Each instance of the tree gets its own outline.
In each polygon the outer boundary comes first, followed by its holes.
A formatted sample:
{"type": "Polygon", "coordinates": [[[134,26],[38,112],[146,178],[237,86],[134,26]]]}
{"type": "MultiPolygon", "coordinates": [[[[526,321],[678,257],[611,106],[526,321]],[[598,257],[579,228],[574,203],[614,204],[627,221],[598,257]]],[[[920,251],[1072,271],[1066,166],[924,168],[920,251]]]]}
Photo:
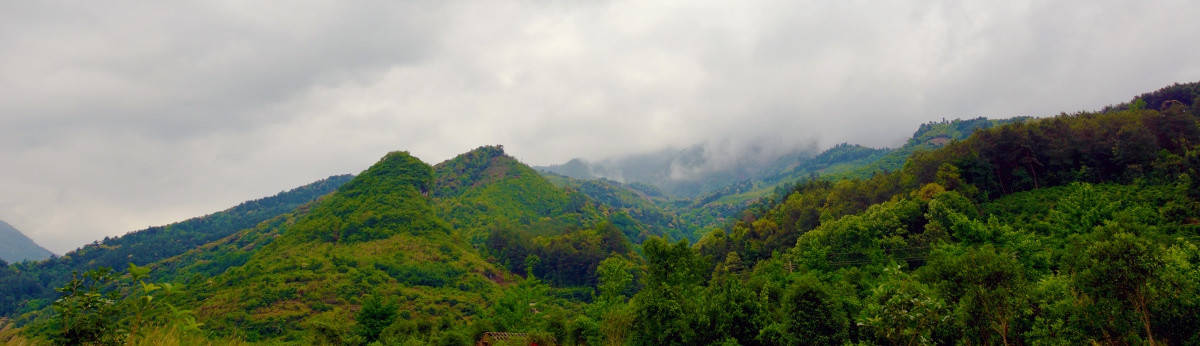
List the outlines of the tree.
{"type": "Polygon", "coordinates": [[[759,331],[762,327],[765,310],[761,304],[757,293],[737,278],[711,283],[705,290],[704,310],[706,315],[707,325],[702,330],[701,340],[707,343],[713,343],[724,340],[731,340],[743,344],[751,344],[755,342],[759,331]]]}
{"type": "Polygon", "coordinates": [[[91,344],[100,345],[117,345],[123,343],[126,337],[120,324],[122,312],[118,304],[120,297],[116,291],[101,292],[103,288],[114,280],[111,268],[101,267],[84,273],[81,278],[76,272],[65,286],[55,289],[63,295],[52,304],[56,316],[50,323],[55,328],[51,338],[55,343],[71,345],[91,344]]]}
{"type": "Polygon", "coordinates": [[[632,263],[619,256],[613,256],[606,259],[599,264],[596,271],[599,277],[599,282],[598,289],[600,294],[597,302],[603,305],[620,304],[626,303],[626,293],[629,289],[633,281],[633,275],[631,271],[633,267],[632,263]]]}
{"type": "Polygon", "coordinates": [[[779,319],[763,328],[758,335],[758,341],[766,344],[789,345],[802,344],[825,345],[840,344],[848,340],[849,319],[826,285],[812,275],[804,275],[788,286],[780,303],[781,309],[779,319]]]}
{"type": "Polygon", "coordinates": [[[962,336],[973,343],[997,342],[993,337],[999,337],[999,342],[1006,345],[1011,343],[1009,339],[1013,333],[1012,326],[1027,298],[1027,284],[1023,268],[1012,253],[997,248],[989,243],[978,247],[941,246],[931,253],[929,263],[920,269],[919,274],[926,282],[933,282],[945,296],[947,302],[952,304],[956,321],[963,332],[962,336]]]}
{"type": "Polygon", "coordinates": [[[644,279],[644,288],[633,299],[635,321],[632,332],[633,342],[639,344],[693,344],[698,342],[698,329],[702,327],[700,319],[703,315],[701,308],[703,305],[700,285],[703,281],[708,267],[707,260],[699,257],[688,245],[686,240],[671,244],[661,238],[653,237],[642,244],[647,264],[644,279]]]}
{"type": "Polygon", "coordinates": [[[359,327],[359,334],[369,343],[379,340],[380,335],[384,329],[392,324],[396,318],[398,309],[397,304],[393,301],[388,301],[376,295],[371,295],[364,301],[360,310],[356,315],[356,319],[359,327]]]}
{"type": "MultiPolygon", "coordinates": [[[[1155,340],[1152,329],[1149,305],[1153,299],[1151,285],[1158,280],[1163,266],[1162,247],[1127,231],[1121,227],[1133,227],[1110,224],[1104,227],[1116,232],[1110,236],[1102,235],[1088,247],[1077,274],[1081,290],[1097,299],[1099,304],[1119,304],[1127,308],[1131,308],[1141,323],[1149,342],[1153,344],[1155,340]]],[[[1123,334],[1124,331],[1114,330],[1115,334],[1123,334]]]]}
{"type": "Polygon", "coordinates": [[[201,325],[195,321],[191,311],[177,309],[166,300],[178,291],[176,286],[168,283],[157,284],[144,281],[151,269],[130,264],[128,279],[116,276],[109,267],[101,267],[87,272],[80,277],[77,272],[65,286],[55,289],[63,295],[52,304],[55,314],[49,322],[51,329],[51,337],[56,343],[110,345],[120,344],[143,336],[142,332],[149,327],[174,324],[182,331],[195,331],[201,325]],[[128,295],[122,296],[123,291],[128,295]]]}
{"type": "Polygon", "coordinates": [[[927,286],[903,271],[898,265],[885,268],[883,281],[871,291],[871,295],[866,300],[859,323],[875,334],[876,338],[887,341],[893,345],[916,345],[933,343],[932,333],[948,319],[950,312],[945,302],[927,286]]]}

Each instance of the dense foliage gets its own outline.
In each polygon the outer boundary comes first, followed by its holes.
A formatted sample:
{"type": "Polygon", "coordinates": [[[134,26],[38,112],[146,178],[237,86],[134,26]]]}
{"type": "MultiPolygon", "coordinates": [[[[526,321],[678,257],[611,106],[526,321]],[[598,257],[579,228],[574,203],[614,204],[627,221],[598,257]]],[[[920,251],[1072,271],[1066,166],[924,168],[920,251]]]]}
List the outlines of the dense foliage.
{"type": "Polygon", "coordinates": [[[650,289],[663,280],[651,274],[629,309],[687,311],[641,327],[655,330],[635,335],[634,344],[734,342],[748,344],[867,342],[893,344],[958,343],[979,344],[1200,343],[1199,305],[1197,202],[1192,176],[1196,176],[1197,111],[1180,102],[1159,110],[1134,107],[1102,113],[1081,113],[1016,123],[979,131],[967,140],[952,142],[942,149],[914,153],[901,170],[859,180],[807,181],[768,205],[748,211],[731,227],[711,232],[694,247],[695,255],[682,254],[662,263],[647,252],[647,270],[690,262],[691,255],[709,259],[708,286],[691,285],[674,290],[704,293],[675,298],[650,289]],[[723,318],[702,312],[710,300],[743,317],[723,318]],[[752,293],[740,304],[727,302],[731,284],[752,293]],[[743,335],[680,333],[679,330],[745,330],[743,335]]]}

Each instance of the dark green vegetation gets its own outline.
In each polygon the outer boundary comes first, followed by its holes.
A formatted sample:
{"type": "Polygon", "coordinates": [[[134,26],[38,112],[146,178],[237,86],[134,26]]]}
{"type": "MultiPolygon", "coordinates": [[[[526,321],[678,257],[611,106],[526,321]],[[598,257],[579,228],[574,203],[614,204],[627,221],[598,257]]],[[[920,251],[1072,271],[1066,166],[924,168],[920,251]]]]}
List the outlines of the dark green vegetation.
{"type": "MultiPolygon", "coordinates": [[[[432,167],[403,152],[392,153],[330,195],[187,252],[115,279],[100,274],[62,283],[62,298],[49,309],[25,314],[27,337],[67,341],[145,340],[136,330],[170,330],[180,340],[198,335],[219,340],[349,344],[471,344],[487,331],[524,332],[534,341],[567,344],[1200,344],[1200,90],[1190,84],[1172,86],[1100,112],[1000,122],[983,119],[926,124],[905,148],[885,151],[844,144],[780,170],[784,188],[753,180],[709,201],[678,202],[649,185],[540,175],[495,147],[483,147],[432,167]],[[137,303],[158,292],[127,284],[141,280],[174,284],[162,303],[179,316],[137,303]],[[695,212],[712,203],[766,190],[729,213],[695,212]],[[684,239],[701,229],[698,241],[684,239]]],[[[6,267],[6,274],[37,270],[26,264],[6,267]]]]}
{"type": "MultiPolygon", "coordinates": [[[[227,210],[160,227],[154,227],[113,238],[106,238],[61,256],[44,261],[16,263],[0,274],[0,315],[15,316],[18,312],[43,309],[59,294],[53,290],[71,280],[74,272],[82,273],[101,267],[124,269],[131,263],[144,266],[161,261],[226,237],[240,230],[253,227],[259,223],[291,211],[301,205],[331,192],[350,179],[348,175],[332,177],[270,197],[245,202],[227,210]]],[[[234,260],[226,267],[241,264],[234,260]]]]}
{"type": "Polygon", "coordinates": [[[13,262],[19,262],[29,260],[36,261],[50,258],[53,254],[48,250],[35,243],[24,234],[4,221],[0,220],[0,261],[13,262]]]}

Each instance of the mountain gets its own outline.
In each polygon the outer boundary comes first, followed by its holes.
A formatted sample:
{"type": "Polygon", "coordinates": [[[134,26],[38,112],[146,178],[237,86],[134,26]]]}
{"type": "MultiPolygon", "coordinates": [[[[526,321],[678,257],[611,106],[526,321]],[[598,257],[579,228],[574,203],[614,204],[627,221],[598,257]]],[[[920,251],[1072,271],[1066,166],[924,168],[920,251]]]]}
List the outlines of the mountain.
{"type": "Polygon", "coordinates": [[[4,221],[0,220],[0,260],[8,262],[35,261],[39,261],[49,258],[54,254],[34,242],[21,232],[4,221]]]}
{"type": "MultiPolygon", "coordinates": [[[[724,187],[710,199],[678,199],[649,184],[538,173],[495,146],[484,146],[431,167],[405,152],[392,152],[334,192],[228,236],[151,265],[161,284],[134,284],[144,269],[135,268],[108,292],[84,290],[97,274],[66,288],[54,312],[34,313],[24,335],[55,337],[100,325],[102,334],[151,343],[462,344],[490,338],[542,344],[1193,344],[1200,340],[1200,212],[1200,82],[1169,87],[1101,111],[1002,121],[979,119],[924,124],[905,147],[886,150],[843,144],[814,156],[760,166],[753,177],[724,187]],[[670,235],[696,225],[697,215],[726,218],[700,228],[703,236],[694,243],[670,235]],[[148,302],[168,302],[154,311],[148,302]]],[[[39,284],[26,274],[35,265],[27,262],[0,268],[0,287],[16,293],[39,284]]],[[[38,306],[3,293],[0,304],[38,306]]]]}
{"type": "Polygon", "coordinates": [[[759,146],[750,146],[746,148],[735,148],[729,145],[711,144],[701,144],[682,149],[668,149],[656,152],[609,159],[597,162],[590,162],[577,158],[561,165],[536,167],[538,170],[584,180],[603,178],[626,183],[639,183],[652,185],[678,198],[692,198],[709,193],[735,182],[754,178],[781,164],[812,157],[815,151],[809,148],[802,148],[779,152],[759,146]]]}
{"type": "Polygon", "coordinates": [[[703,326],[719,330],[759,330],[736,338],[737,342],[792,343],[802,340],[820,340],[824,343],[900,344],[914,342],[936,344],[1082,344],[1138,340],[1145,343],[1190,344],[1200,340],[1200,325],[1194,315],[1200,307],[1200,280],[1195,275],[1200,259],[1195,252],[1200,189],[1193,177],[1200,175],[1200,116],[1196,91],[1164,102],[1159,109],[1144,109],[1146,94],[1127,104],[1127,108],[1062,115],[995,126],[933,150],[913,152],[900,170],[865,178],[805,182],[773,199],[770,204],[747,212],[733,225],[708,233],[693,249],[709,262],[715,277],[699,290],[707,292],[634,307],[636,314],[658,306],[683,305],[677,309],[696,313],[633,322],[646,327],[633,338],[671,335],[667,338],[692,344],[727,339],[731,334],[689,333],[669,326],[703,326]],[[745,314],[718,327],[698,319],[718,320],[727,314],[706,315],[704,306],[688,303],[714,300],[725,309],[745,314]],[[779,294],[731,299],[729,292],[740,287],[749,292],[780,289],[779,294]],[[806,305],[804,309],[757,310],[753,304],[806,305]]]}
{"type": "Polygon", "coordinates": [[[240,230],[252,227],[259,223],[288,212],[319,197],[332,192],[351,179],[351,175],[337,175],[267,197],[245,202],[223,211],[163,226],[152,227],[117,237],[107,238],[64,255],[62,262],[78,264],[87,263],[93,266],[106,266],[114,268],[122,268],[129,262],[139,265],[144,265],[177,255],[196,247],[225,237],[240,230]]]}
{"type": "Polygon", "coordinates": [[[844,143],[822,151],[810,147],[780,152],[753,146],[741,151],[710,144],[701,144],[682,149],[674,149],[591,162],[576,158],[563,164],[535,167],[540,171],[583,180],[606,179],[620,182],[652,185],[677,199],[702,199],[748,192],[742,191],[731,192],[730,186],[741,186],[740,189],[768,190],[782,183],[795,181],[817,175],[834,178],[863,177],[879,172],[898,170],[913,151],[935,149],[955,140],[962,140],[975,131],[1001,124],[1022,121],[1029,118],[993,120],[981,118],[924,123],[903,146],[896,148],[871,148],[844,143]]]}
{"type": "Polygon", "coordinates": [[[664,205],[671,202],[666,199],[664,193],[652,186],[637,183],[625,184],[603,178],[586,180],[549,173],[545,177],[555,184],[581,193],[602,206],[613,211],[610,221],[617,227],[623,230],[628,238],[635,243],[640,243],[652,236],[667,237],[673,239],[688,239],[695,233],[697,226],[686,223],[664,205]]]}
{"type": "Polygon", "coordinates": [[[486,146],[436,165],[438,190],[433,194],[441,207],[443,217],[476,242],[488,234],[479,227],[511,225],[515,222],[522,223],[523,231],[532,236],[560,235],[575,230],[594,226],[603,221],[609,222],[622,231],[629,240],[638,243],[651,236],[666,236],[681,238],[683,234],[679,229],[689,229],[678,223],[678,218],[667,214],[642,197],[610,180],[583,180],[552,174],[544,175],[506,155],[501,146],[486,146]]]}
{"type": "MultiPolygon", "coordinates": [[[[259,341],[295,341],[334,340],[312,334],[329,324],[352,326],[357,312],[380,299],[405,311],[404,319],[421,323],[408,329],[371,333],[370,338],[428,342],[461,336],[464,331],[453,325],[507,323],[479,316],[495,309],[494,300],[504,292],[539,288],[528,270],[555,286],[538,289],[574,299],[587,299],[590,287],[575,288],[571,285],[595,284],[595,272],[599,262],[612,254],[632,254],[623,232],[606,219],[611,213],[575,190],[558,188],[529,167],[505,154],[500,146],[485,146],[431,167],[404,152],[391,153],[331,194],[250,228],[153,265],[156,280],[186,283],[187,297],[177,304],[198,312],[198,318],[214,332],[259,341]],[[513,275],[510,270],[525,274],[529,280],[513,275]]],[[[351,329],[327,330],[338,338],[362,336],[351,329]]]]}
{"type": "Polygon", "coordinates": [[[834,180],[849,178],[865,178],[879,173],[899,170],[913,152],[937,149],[953,141],[964,139],[976,131],[998,125],[1023,121],[1030,118],[994,120],[981,118],[933,122],[921,125],[905,145],[897,148],[873,148],[844,143],[814,154],[812,150],[798,150],[777,156],[758,155],[754,160],[735,160],[736,164],[724,170],[704,170],[710,157],[707,146],[699,145],[680,151],[668,150],[658,153],[590,163],[580,159],[573,159],[562,165],[545,166],[538,169],[552,176],[559,176],[560,186],[569,183],[595,200],[611,202],[617,206],[630,205],[630,196],[645,195],[634,191],[634,185],[645,191],[654,191],[656,201],[638,201],[641,206],[630,214],[641,222],[663,226],[671,224],[676,231],[666,233],[694,240],[700,239],[699,230],[723,224],[761,199],[790,188],[799,181],[816,178],[834,180]],[[680,170],[705,171],[699,180],[677,179],[680,170]],[[614,199],[618,193],[626,196],[622,202],[614,199]],[[609,178],[631,182],[626,186],[609,178]],[[645,208],[652,203],[657,208],[645,208]]]}
{"type": "Polygon", "coordinates": [[[573,191],[559,189],[530,167],[505,154],[502,146],[484,146],[433,166],[436,177],[433,186],[432,196],[440,217],[451,222],[452,226],[477,244],[482,243],[487,227],[520,224],[533,235],[553,235],[595,224],[600,220],[599,211],[587,203],[585,196],[573,191]]]}
{"type": "MultiPolygon", "coordinates": [[[[630,241],[639,242],[649,236],[662,236],[673,230],[650,227],[632,218],[623,210],[600,203],[570,186],[557,186],[535,170],[504,153],[502,146],[483,146],[434,166],[436,176],[433,197],[439,216],[451,224],[455,233],[468,239],[472,245],[514,273],[533,274],[557,287],[593,286],[597,279],[595,269],[601,261],[612,253],[624,254],[630,251],[630,241]]],[[[576,291],[585,298],[588,291],[576,291]]]]}
{"type": "Polygon", "coordinates": [[[445,317],[457,323],[466,322],[485,305],[485,297],[496,291],[501,283],[514,280],[507,271],[488,262],[465,240],[453,234],[451,224],[439,217],[429,196],[436,193],[433,168],[404,152],[393,152],[333,193],[282,221],[263,226],[276,238],[253,253],[244,265],[234,267],[208,280],[208,284],[190,286],[189,303],[200,312],[200,318],[216,332],[243,335],[250,340],[303,340],[308,336],[302,327],[316,328],[323,323],[354,320],[354,314],[369,296],[386,297],[406,311],[407,318],[435,320],[445,317]]]}
{"type": "Polygon", "coordinates": [[[25,301],[29,306],[20,304],[0,305],[0,316],[13,316],[19,312],[40,309],[50,302],[58,293],[52,290],[70,281],[74,272],[84,272],[99,267],[115,268],[119,273],[131,263],[143,266],[182,254],[193,249],[229,236],[241,230],[290,212],[299,206],[333,191],[350,179],[350,175],[339,175],[320,180],[273,196],[245,202],[223,211],[163,226],[152,227],[116,237],[107,237],[56,258],[23,268],[19,274],[29,278],[38,285],[28,286],[19,292],[9,292],[17,302],[25,301]]]}

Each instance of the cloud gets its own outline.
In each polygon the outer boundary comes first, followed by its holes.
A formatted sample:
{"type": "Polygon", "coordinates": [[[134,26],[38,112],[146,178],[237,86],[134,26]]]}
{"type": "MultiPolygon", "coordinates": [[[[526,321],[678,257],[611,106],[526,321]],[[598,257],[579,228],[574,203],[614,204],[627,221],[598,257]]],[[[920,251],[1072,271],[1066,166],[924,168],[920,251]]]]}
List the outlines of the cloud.
{"type": "Polygon", "coordinates": [[[684,2],[599,0],[571,2],[527,1],[415,1],[399,3],[188,2],[86,3],[13,2],[0,6],[0,216],[58,253],[99,238],[207,213],[334,174],[359,172],[390,150],[408,150],[432,164],[484,144],[504,144],[508,152],[531,164],[556,164],[578,156],[594,161],[699,145],[712,149],[713,162],[735,162],[744,147],[783,153],[792,148],[849,142],[875,146],[897,145],[922,122],[950,117],[1047,115],[1098,108],[1171,83],[1200,80],[1200,48],[1185,39],[1200,36],[1200,9],[1187,3],[933,1],[917,3],[784,1],[684,2]]]}

